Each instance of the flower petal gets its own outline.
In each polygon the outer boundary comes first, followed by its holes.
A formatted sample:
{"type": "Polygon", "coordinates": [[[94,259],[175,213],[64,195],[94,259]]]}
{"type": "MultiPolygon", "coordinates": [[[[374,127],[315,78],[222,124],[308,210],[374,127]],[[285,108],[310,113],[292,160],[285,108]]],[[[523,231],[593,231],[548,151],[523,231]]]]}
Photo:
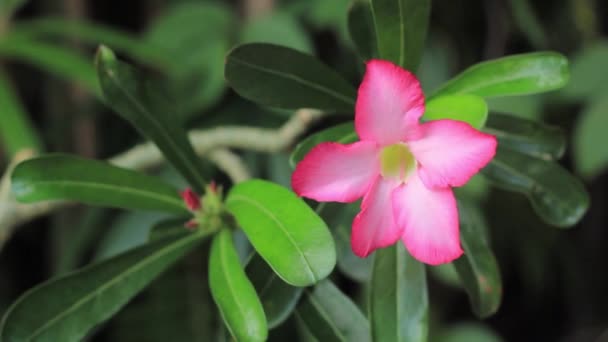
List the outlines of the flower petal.
{"type": "Polygon", "coordinates": [[[392,195],[392,204],[396,223],[403,231],[402,240],[411,255],[418,260],[427,264],[436,265],[450,262],[462,255],[463,251],[460,246],[458,212],[455,198],[451,189],[447,188],[429,190],[415,173],[408,180],[406,184],[397,188],[392,195]]]}
{"type": "Polygon", "coordinates": [[[419,176],[427,187],[432,188],[452,186],[463,186],[475,174],[489,163],[496,153],[497,142],[494,136],[478,131],[468,124],[460,121],[446,119],[428,122],[418,126],[417,130],[419,139],[406,142],[418,163],[419,176]]]}
{"type": "Polygon", "coordinates": [[[367,191],[376,177],[379,173],[379,168],[377,155],[378,149],[375,143],[369,142],[358,142],[347,145],[330,142],[319,144],[311,150],[297,166],[292,176],[292,187],[298,195],[320,201],[352,202],[363,196],[367,191]]]}
{"type": "Polygon", "coordinates": [[[353,222],[351,241],[353,252],[360,257],[366,257],[376,249],[394,244],[401,236],[401,231],[395,223],[393,212],[390,205],[391,201],[391,193],[398,185],[397,181],[387,180],[379,175],[365,196],[361,205],[361,211],[355,218],[353,222]]]}
{"type": "Polygon", "coordinates": [[[358,91],[355,116],[355,128],[361,140],[368,140],[375,141],[382,145],[392,144],[403,140],[411,126],[416,126],[424,111],[424,97],[419,82],[413,74],[387,61],[379,60],[372,60],[367,63],[366,73],[358,91]]]}

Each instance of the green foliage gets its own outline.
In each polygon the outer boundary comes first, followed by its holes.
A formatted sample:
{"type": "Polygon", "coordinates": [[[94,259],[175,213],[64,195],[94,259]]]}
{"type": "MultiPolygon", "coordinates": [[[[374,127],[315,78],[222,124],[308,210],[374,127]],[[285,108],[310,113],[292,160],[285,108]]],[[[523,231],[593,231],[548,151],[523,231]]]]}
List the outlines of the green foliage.
{"type": "Polygon", "coordinates": [[[211,293],[231,334],[239,341],[265,341],[268,333],[267,323],[263,308],[253,286],[247,277],[241,265],[229,230],[224,229],[217,234],[212,243],[209,262],[209,280],[211,293]]]}
{"type": "Polygon", "coordinates": [[[313,108],[330,111],[341,111],[352,115],[356,93],[353,87],[334,71],[313,57],[292,49],[264,43],[256,43],[238,46],[228,54],[225,71],[225,77],[236,92],[247,99],[266,106],[290,109],[305,108],[313,108]]]}
{"type": "Polygon", "coordinates": [[[373,341],[422,342],[427,340],[428,332],[428,312],[429,308],[425,266],[411,257],[402,244],[398,243],[393,246],[379,250],[375,252],[373,269],[369,293],[369,309],[371,320],[373,341]]]}
{"type": "Polygon", "coordinates": [[[602,97],[592,102],[583,112],[575,128],[573,145],[576,167],[580,174],[587,178],[591,178],[598,175],[608,167],[608,148],[606,148],[608,141],[606,134],[606,127],[608,127],[608,98],[602,97]]]}
{"type": "Polygon", "coordinates": [[[165,270],[199,244],[205,236],[199,231],[195,233],[186,232],[180,236],[156,241],[145,245],[98,264],[94,264],[83,269],[59,278],[48,281],[26,292],[9,310],[4,317],[0,329],[0,336],[3,341],[72,341],[82,339],[89,330],[113,315],[135,295],[165,270]]]}
{"type": "Polygon", "coordinates": [[[313,54],[313,47],[309,38],[304,29],[296,19],[287,13],[278,11],[277,11],[252,19],[246,23],[241,32],[240,44],[253,43],[268,43],[282,46],[310,54],[313,54]]]}
{"type": "Polygon", "coordinates": [[[226,200],[226,207],[235,217],[239,225],[246,234],[253,246],[260,255],[285,282],[297,286],[306,286],[314,284],[328,276],[335,266],[336,256],[333,240],[325,222],[300,199],[296,195],[284,188],[273,183],[260,180],[252,180],[234,186],[230,191],[226,200]]]}
{"type": "Polygon", "coordinates": [[[608,66],[608,41],[604,40],[600,40],[581,51],[572,58],[570,82],[563,89],[559,94],[570,100],[586,101],[605,96],[608,91],[608,76],[604,71],[608,66]]]}
{"type": "Polygon", "coordinates": [[[449,119],[462,121],[467,123],[480,130],[485,124],[488,114],[488,108],[486,102],[481,98],[476,95],[450,95],[434,98],[426,103],[424,115],[422,119],[427,120],[449,119]]]}
{"type": "Polygon", "coordinates": [[[187,214],[188,212],[176,189],[168,185],[159,179],[133,171],[116,167],[104,162],[85,159],[68,155],[52,154],[22,162],[16,167],[12,175],[12,190],[18,200],[27,203],[56,199],[75,200],[90,204],[120,208],[165,211],[180,214],[187,214]]]}
{"type": "Polygon", "coordinates": [[[378,44],[376,38],[376,34],[370,0],[354,0],[352,3],[348,13],[348,27],[351,38],[357,48],[359,55],[365,60],[367,60],[378,57],[378,44]]]}

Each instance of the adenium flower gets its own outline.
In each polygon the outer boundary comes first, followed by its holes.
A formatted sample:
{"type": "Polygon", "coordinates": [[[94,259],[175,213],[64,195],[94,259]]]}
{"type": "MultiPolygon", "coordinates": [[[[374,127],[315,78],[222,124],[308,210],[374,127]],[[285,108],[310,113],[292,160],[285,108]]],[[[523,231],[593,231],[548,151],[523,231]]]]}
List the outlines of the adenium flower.
{"type": "Polygon", "coordinates": [[[361,141],[345,145],[332,142],[322,143],[313,148],[297,166],[292,176],[292,186],[297,195],[320,201],[353,202],[362,197],[361,210],[355,218],[352,227],[351,246],[357,256],[366,257],[376,249],[389,246],[401,239],[411,255],[424,263],[435,265],[450,262],[463,254],[460,244],[458,210],[452,187],[462,186],[494,157],[497,144],[495,137],[481,132],[464,122],[446,119],[420,123],[420,119],[425,110],[424,97],[419,82],[413,74],[387,61],[372,60],[367,63],[365,76],[359,88],[355,111],[355,129],[361,141]]]}

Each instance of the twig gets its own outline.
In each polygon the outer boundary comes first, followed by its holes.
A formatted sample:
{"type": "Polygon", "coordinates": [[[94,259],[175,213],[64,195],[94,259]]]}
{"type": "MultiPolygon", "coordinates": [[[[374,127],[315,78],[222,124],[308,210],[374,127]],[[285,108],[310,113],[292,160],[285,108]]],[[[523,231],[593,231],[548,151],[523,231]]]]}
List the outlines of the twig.
{"type": "MultiPolygon", "coordinates": [[[[197,154],[208,158],[231,177],[234,182],[238,182],[248,179],[250,175],[246,167],[238,156],[226,148],[235,148],[268,153],[278,152],[287,148],[315,122],[323,116],[321,112],[309,109],[300,109],[281,127],[275,130],[246,127],[223,127],[207,130],[197,130],[190,132],[190,137],[197,154]]],[[[0,249],[5,241],[10,237],[14,228],[21,224],[59,209],[64,208],[73,203],[65,201],[41,202],[33,204],[21,204],[17,202],[10,192],[10,175],[15,165],[22,161],[31,157],[31,153],[17,155],[0,180],[0,249]]],[[[163,158],[157,147],[151,143],[144,143],[107,160],[112,164],[125,168],[137,170],[144,170],[163,163],[163,158]]]]}

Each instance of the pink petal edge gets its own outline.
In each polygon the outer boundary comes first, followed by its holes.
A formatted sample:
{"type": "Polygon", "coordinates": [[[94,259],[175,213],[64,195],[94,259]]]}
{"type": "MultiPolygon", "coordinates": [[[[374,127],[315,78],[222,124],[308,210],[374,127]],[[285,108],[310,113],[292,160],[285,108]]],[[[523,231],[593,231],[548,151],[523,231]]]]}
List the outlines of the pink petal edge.
{"type": "Polygon", "coordinates": [[[451,189],[447,188],[429,190],[422,182],[418,176],[414,173],[406,184],[399,187],[392,193],[392,205],[395,219],[398,226],[403,230],[402,240],[407,249],[414,258],[426,264],[437,265],[451,262],[459,257],[464,253],[460,245],[458,212],[455,198],[451,189]]]}
{"type": "Polygon", "coordinates": [[[496,153],[497,141],[494,136],[481,132],[464,122],[446,119],[424,123],[417,127],[419,139],[407,142],[408,146],[418,162],[419,176],[428,188],[454,187],[461,186],[467,183],[469,179],[490,162],[496,153]]]}
{"type": "Polygon", "coordinates": [[[318,201],[353,202],[365,194],[380,171],[377,157],[378,149],[374,142],[358,142],[347,145],[331,142],[326,142],[315,146],[297,165],[291,180],[293,191],[300,196],[310,198],[318,201]]]}
{"type": "Polygon", "coordinates": [[[378,60],[370,60],[367,64],[365,75],[358,91],[355,113],[355,127],[360,139],[374,141],[382,145],[387,145],[399,142],[406,137],[408,130],[418,125],[418,121],[424,112],[424,96],[419,82],[413,74],[388,61],[378,60]]]}

